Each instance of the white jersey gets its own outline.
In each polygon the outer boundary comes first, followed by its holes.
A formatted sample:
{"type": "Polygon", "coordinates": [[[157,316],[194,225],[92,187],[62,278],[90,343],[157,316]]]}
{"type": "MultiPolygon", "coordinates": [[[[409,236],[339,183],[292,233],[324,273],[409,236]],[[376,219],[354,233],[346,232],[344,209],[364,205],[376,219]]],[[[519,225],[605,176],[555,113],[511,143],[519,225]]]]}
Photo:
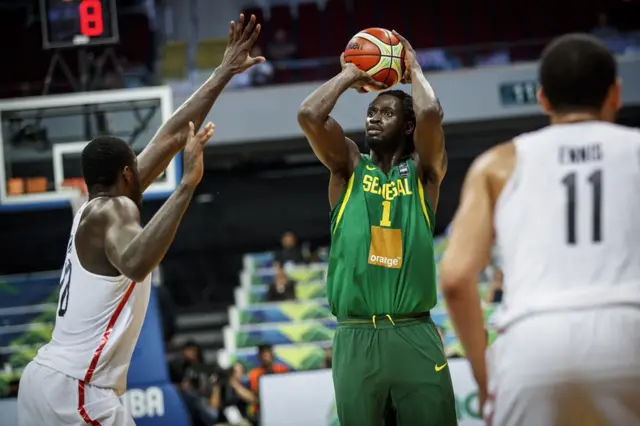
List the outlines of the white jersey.
{"type": "Polygon", "coordinates": [[[84,269],[78,259],[74,238],[87,202],[78,211],[74,219],[61,278],[55,325],[51,341],[39,349],[34,361],[78,380],[100,388],[114,389],[120,395],[126,390],[126,377],[131,359],[145,316],[150,295],[150,276],[139,284],[124,276],[112,277],[102,276],[91,273],[84,269]]]}
{"type": "Polygon", "coordinates": [[[640,306],[640,134],[638,130],[609,123],[595,121],[554,125],[515,138],[516,161],[513,173],[498,200],[494,217],[498,248],[501,254],[504,277],[504,297],[497,325],[503,327],[522,317],[541,312],[587,309],[620,304],[640,306]]]}

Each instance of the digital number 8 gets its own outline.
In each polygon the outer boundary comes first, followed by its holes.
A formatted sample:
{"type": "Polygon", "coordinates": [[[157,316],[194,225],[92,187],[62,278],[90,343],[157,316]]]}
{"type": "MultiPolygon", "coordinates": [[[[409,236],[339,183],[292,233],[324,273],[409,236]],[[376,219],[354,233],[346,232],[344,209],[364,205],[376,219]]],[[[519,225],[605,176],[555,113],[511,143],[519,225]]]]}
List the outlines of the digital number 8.
{"type": "Polygon", "coordinates": [[[102,13],[102,5],[100,0],[83,0],[78,7],[80,19],[81,33],[85,36],[89,37],[102,35],[104,28],[102,13]]]}

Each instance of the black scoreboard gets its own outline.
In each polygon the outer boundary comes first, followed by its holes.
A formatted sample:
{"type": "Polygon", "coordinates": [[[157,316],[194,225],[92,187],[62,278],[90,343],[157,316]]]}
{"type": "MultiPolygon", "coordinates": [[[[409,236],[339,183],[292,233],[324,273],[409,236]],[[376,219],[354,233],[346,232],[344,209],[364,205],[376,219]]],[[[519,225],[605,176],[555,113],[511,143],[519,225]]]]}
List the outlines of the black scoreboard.
{"type": "Polygon", "coordinates": [[[40,7],[42,27],[43,45],[45,49],[87,46],[101,44],[113,44],[119,41],[116,6],[115,0],[40,0],[40,7]]]}

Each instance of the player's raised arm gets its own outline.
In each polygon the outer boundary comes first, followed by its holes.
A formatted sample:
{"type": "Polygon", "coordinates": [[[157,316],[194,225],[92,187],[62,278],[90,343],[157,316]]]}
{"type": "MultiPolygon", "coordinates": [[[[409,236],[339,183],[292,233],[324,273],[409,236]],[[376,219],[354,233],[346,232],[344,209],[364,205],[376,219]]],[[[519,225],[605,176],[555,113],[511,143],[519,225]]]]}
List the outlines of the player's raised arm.
{"type": "Polygon", "coordinates": [[[167,167],[172,159],[186,144],[188,123],[192,120],[197,131],[202,124],[216,100],[233,75],[244,71],[253,65],[265,61],[263,57],[252,57],[248,54],[256,41],[261,29],[261,25],[256,23],[256,19],[253,14],[245,23],[245,17],[241,14],[237,23],[231,21],[228,44],[221,63],[208,80],[187,100],[177,109],[169,120],[162,125],[150,143],[138,157],[138,166],[143,190],[147,188],[167,167]]]}
{"type": "Polygon", "coordinates": [[[339,74],[321,86],[304,100],[298,112],[298,121],[318,159],[335,175],[339,175],[346,180],[350,177],[359,158],[359,150],[354,142],[346,138],[342,128],[330,115],[341,95],[350,88],[355,88],[360,91],[364,91],[363,86],[370,85],[379,88],[385,88],[382,84],[376,81],[365,72],[358,69],[355,65],[346,62],[341,58],[342,70],[339,74]]]}
{"type": "Polygon", "coordinates": [[[105,250],[110,262],[125,276],[136,281],[142,281],[162,260],[174,238],[182,217],[188,206],[196,187],[202,179],[203,171],[203,148],[213,134],[214,127],[211,122],[195,136],[195,126],[192,122],[188,124],[190,128],[184,153],[184,174],[181,182],[176,190],[158,211],[144,229],[140,226],[139,209],[133,201],[125,197],[115,197],[109,201],[110,208],[104,209],[106,225],[105,230],[105,250]]]}
{"type": "Polygon", "coordinates": [[[495,202],[503,186],[513,169],[514,149],[512,144],[503,144],[487,152],[474,161],[467,175],[463,187],[459,206],[454,219],[447,249],[440,265],[440,287],[446,301],[448,311],[453,325],[472,367],[482,397],[486,395],[486,374],[485,357],[486,341],[481,303],[478,288],[478,276],[490,261],[494,233],[493,222],[495,202]]]}
{"type": "Polygon", "coordinates": [[[405,53],[405,65],[406,69],[403,82],[411,83],[413,104],[416,120],[416,126],[414,132],[414,145],[419,156],[419,160],[423,173],[423,182],[439,184],[445,176],[447,168],[447,160],[444,133],[442,127],[443,113],[439,102],[433,89],[425,77],[416,57],[415,51],[407,40],[395,31],[393,32],[403,45],[405,53]]]}

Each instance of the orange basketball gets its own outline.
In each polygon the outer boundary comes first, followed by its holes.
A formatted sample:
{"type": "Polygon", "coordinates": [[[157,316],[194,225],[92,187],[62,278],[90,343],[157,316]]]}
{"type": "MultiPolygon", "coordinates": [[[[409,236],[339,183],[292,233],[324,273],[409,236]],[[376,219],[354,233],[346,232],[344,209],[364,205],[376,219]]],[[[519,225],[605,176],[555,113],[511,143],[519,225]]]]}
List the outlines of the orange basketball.
{"type": "Polygon", "coordinates": [[[405,53],[402,45],[399,40],[391,31],[380,28],[370,28],[358,32],[348,43],[344,53],[344,58],[345,62],[352,63],[370,75],[377,81],[386,84],[389,88],[398,83],[401,79],[405,69],[404,64],[404,57],[405,53]]]}

